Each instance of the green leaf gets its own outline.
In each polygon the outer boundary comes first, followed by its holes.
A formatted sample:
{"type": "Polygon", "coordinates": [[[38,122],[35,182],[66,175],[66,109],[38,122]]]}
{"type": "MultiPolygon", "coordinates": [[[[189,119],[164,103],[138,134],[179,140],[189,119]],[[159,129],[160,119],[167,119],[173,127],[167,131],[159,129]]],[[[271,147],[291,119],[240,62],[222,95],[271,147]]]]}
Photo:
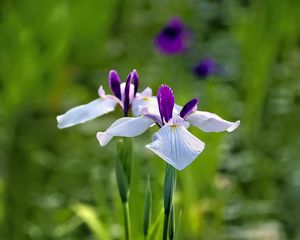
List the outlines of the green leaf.
{"type": "Polygon", "coordinates": [[[164,211],[165,210],[161,209],[160,213],[159,213],[154,222],[149,229],[149,231],[147,239],[158,239],[158,236],[157,235],[161,234],[161,228],[162,224],[161,224],[163,220],[163,215],[164,211]]]}
{"type": "Polygon", "coordinates": [[[133,159],[132,154],[133,151],[132,140],[128,138],[123,138],[125,139],[119,139],[117,143],[117,152],[118,154],[116,162],[116,175],[117,183],[121,199],[123,203],[127,202],[128,198],[130,181],[131,177],[131,171],[133,159]]]}
{"type": "Polygon", "coordinates": [[[146,237],[148,235],[149,227],[151,219],[152,200],[152,195],[150,183],[150,179],[148,175],[147,184],[147,189],[145,199],[144,217],[144,236],[146,237]]]}
{"type": "Polygon", "coordinates": [[[96,210],[87,205],[79,203],[77,203],[71,207],[72,209],[83,222],[86,223],[89,228],[94,235],[100,240],[106,239],[110,239],[109,234],[107,231],[107,228],[104,227],[102,223],[97,216],[96,210]]]}
{"type": "Polygon", "coordinates": [[[176,176],[176,169],[172,166],[168,164],[166,168],[166,171],[164,183],[164,208],[165,214],[168,214],[169,216],[171,209],[173,200],[173,196],[175,188],[176,176]]]}
{"type": "Polygon", "coordinates": [[[172,205],[170,216],[169,231],[169,239],[172,240],[174,239],[175,225],[175,215],[174,202],[172,205]]]}

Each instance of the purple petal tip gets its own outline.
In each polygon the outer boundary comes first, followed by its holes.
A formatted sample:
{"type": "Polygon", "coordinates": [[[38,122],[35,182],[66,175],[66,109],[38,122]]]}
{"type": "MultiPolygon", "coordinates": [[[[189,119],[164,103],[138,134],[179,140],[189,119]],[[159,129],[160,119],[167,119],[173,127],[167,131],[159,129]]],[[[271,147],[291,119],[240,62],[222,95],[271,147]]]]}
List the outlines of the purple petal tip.
{"type": "Polygon", "coordinates": [[[135,96],[138,90],[139,81],[139,77],[137,72],[135,68],[132,72],[132,75],[134,87],[134,96],[135,96]]]}
{"type": "Polygon", "coordinates": [[[180,117],[185,118],[191,113],[197,110],[198,98],[195,98],[189,101],[189,102],[185,104],[180,113],[180,117]]]}
{"type": "Polygon", "coordinates": [[[161,85],[159,89],[158,90],[157,97],[159,108],[160,113],[162,120],[162,122],[167,122],[172,118],[172,114],[174,106],[174,95],[172,89],[167,85],[161,85]]]}
{"type": "Polygon", "coordinates": [[[109,85],[112,92],[117,98],[121,99],[121,91],[120,87],[121,81],[119,76],[116,70],[111,70],[109,73],[109,85]]]}
{"type": "Polygon", "coordinates": [[[129,73],[127,77],[125,88],[124,105],[124,115],[127,116],[128,116],[128,113],[130,105],[130,95],[129,97],[130,91],[130,86],[133,74],[134,73],[129,73]]]}

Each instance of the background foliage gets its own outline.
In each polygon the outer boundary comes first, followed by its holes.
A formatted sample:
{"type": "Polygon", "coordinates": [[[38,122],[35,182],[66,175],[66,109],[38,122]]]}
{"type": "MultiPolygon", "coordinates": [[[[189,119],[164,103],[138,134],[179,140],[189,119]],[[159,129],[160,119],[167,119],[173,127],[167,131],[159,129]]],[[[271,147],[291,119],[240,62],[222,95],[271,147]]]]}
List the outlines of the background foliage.
{"type": "MultiPolygon", "coordinates": [[[[155,91],[162,82],[169,84],[174,90],[177,102],[181,105],[192,97],[199,96],[200,109],[218,113],[224,118],[232,120],[240,119],[242,124],[235,133],[202,134],[197,130],[193,132],[206,143],[206,149],[192,165],[178,174],[178,184],[175,198],[180,228],[178,239],[300,239],[300,151],[299,123],[300,119],[300,82],[299,15],[300,1],[286,0],[243,1],[233,0],[189,0],[185,1],[171,0],[85,0],[33,0],[17,1],[5,0],[0,3],[0,179],[0,238],[8,240],[43,239],[123,239],[122,206],[118,195],[114,171],[116,152],[116,140],[104,148],[100,148],[95,137],[96,131],[103,130],[115,119],[122,115],[119,111],[83,125],[59,131],[56,126],[55,116],[70,108],[87,102],[97,97],[97,89],[100,83],[107,87],[107,73],[112,68],[117,69],[123,78],[135,67],[139,72],[142,87],[151,86],[155,91]],[[153,39],[171,16],[180,16],[193,31],[195,39],[193,48],[184,55],[174,56],[162,56],[154,48],[153,39]],[[204,56],[214,57],[224,68],[224,74],[201,81],[190,72],[194,63],[204,56]]],[[[135,159],[130,200],[133,239],[143,239],[143,215],[148,173],[150,176],[153,196],[152,221],[153,239],[159,239],[163,191],[164,162],[143,147],[149,140],[153,132],[149,131],[146,135],[134,139],[135,159]]]]}

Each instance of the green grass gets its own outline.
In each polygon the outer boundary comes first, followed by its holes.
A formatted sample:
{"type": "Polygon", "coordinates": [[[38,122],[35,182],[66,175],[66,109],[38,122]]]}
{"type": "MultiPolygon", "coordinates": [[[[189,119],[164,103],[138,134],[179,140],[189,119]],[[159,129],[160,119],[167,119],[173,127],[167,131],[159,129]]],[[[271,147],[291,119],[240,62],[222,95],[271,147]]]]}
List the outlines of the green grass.
{"type": "MultiPolygon", "coordinates": [[[[68,109],[96,98],[98,86],[102,83],[108,91],[107,74],[111,68],[118,69],[123,79],[134,67],[139,71],[142,89],[150,85],[155,92],[160,84],[165,83],[173,87],[177,104],[183,104],[193,97],[199,97],[199,109],[217,113],[228,120],[241,119],[241,127],[233,133],[219,133],[205,134],[191,127],[192,132],[206,143],[206,149],[191,166],[178,174],[175,198],[177,222],[179,228],[178,239],[196,240],[243,239],[269,239],[265,234],[271,234],[276,239],[299,239],[300,164],[299,160],[300,134],[300,92],[299,3],[292,1],[266,0],[244,5],[239,1],[156,1],[86,0],[42,1],[29,0],[25,1],[2,1],[0,13],[0,224],[0,238],[9,240],[42,239],[68,240],[91,239],[124,239],[122,208],[115,177],[116,141],[112,141],[106,148],[100,148],[95,137],[97,131],[104,130],[117,118],[122,116],[121,110],[80,126],[62,130],[57,130],[55,117],[68,109]],[[174,56],[162,56],[154,48],[153,39],[166,21],[174,15],[181,16],[194,32],[194,47],[184,55],[174,56]],[[214,76],[204,81],[197,79],[190,70],[195,61],[206,55],[214,57],[224,66],[226,74],[222,76],[214,76]]],[[[134,139],[134,157],[129,204],[131,219],[132,239],[143,239],[143,216],[148,174],[150,178],[152,194],[152,216],[149,231],[152,239],[162,239],[163,184],[165,165],[163,161],[144,148],[156,129],[151,129],[144,135],[134,139]]]]}

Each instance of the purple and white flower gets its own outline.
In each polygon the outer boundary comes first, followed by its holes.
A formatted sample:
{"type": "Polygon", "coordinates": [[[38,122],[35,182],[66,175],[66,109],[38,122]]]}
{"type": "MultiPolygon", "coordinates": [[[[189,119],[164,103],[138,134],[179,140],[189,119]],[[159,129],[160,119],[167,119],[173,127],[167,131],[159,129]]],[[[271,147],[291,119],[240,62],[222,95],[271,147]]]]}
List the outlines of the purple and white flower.
{"type": "Polygon", "coordinates": [[[161,53],[166,54],[176,54],[181,53],[186,50],[191,41],[191,31],[187,29],[187,28],[179,17],[176,17],[172,18],[156,37],[155,39],[155,43],[156,47],[161,53]]]}
{"type": "Polygon", "coordinates": [[[115,109],[116,105],[119,105],[122,109],[126,118],[130,108],[132,105],[134,117],[140,115],[141,109],[145,108],[148,104],[152,106],[156,102],[155,97],[152,97],[152,90],[148,87],[141,93],[137,93],[138,89],[139,81],[138,74],[136,70],[134,70],[128,74],[126,81],[122,83],[118,74],[114,69],[109,72],[109,84],[111,91],[113,95],[106,94],[102,86],[100,86],[98,92],[99,98],[94,100],[88,104],[82,105],[76,107],[71,109],[65,113],[61,115],[57,116],[58,128],[65,128],[73,126],[96,118],[112,111],[115,109]]]}
{"type": "Polygon", "coordinates": [[[205,145],[201,140],[197,138],[187,130],[188,125],[192,125],[200,129],[205,132],[220,132],[224,131],[233,132],[239,125],[241,121],[231,122],[227,121],[212,113],[197,110],[198,99],[195,98],[191,100],[182,107],[175,104],[173,92],[171,88],[167,85],[163,85],[158,89],[157,98],[158,105],[144,108],[140,116],[136,118],[132,117],[125,117],[120,119],[115,122],[104,132],[97,132],[97,138],[101,146],[106,145],[114,136],[133,137],[140,135],[153,125],[157,124],[161,128],[152,136],[152,143],[145,146],[159,156],[169,164],[179,170],[183,169],[191,163],[204,149],[205,145]]]}

